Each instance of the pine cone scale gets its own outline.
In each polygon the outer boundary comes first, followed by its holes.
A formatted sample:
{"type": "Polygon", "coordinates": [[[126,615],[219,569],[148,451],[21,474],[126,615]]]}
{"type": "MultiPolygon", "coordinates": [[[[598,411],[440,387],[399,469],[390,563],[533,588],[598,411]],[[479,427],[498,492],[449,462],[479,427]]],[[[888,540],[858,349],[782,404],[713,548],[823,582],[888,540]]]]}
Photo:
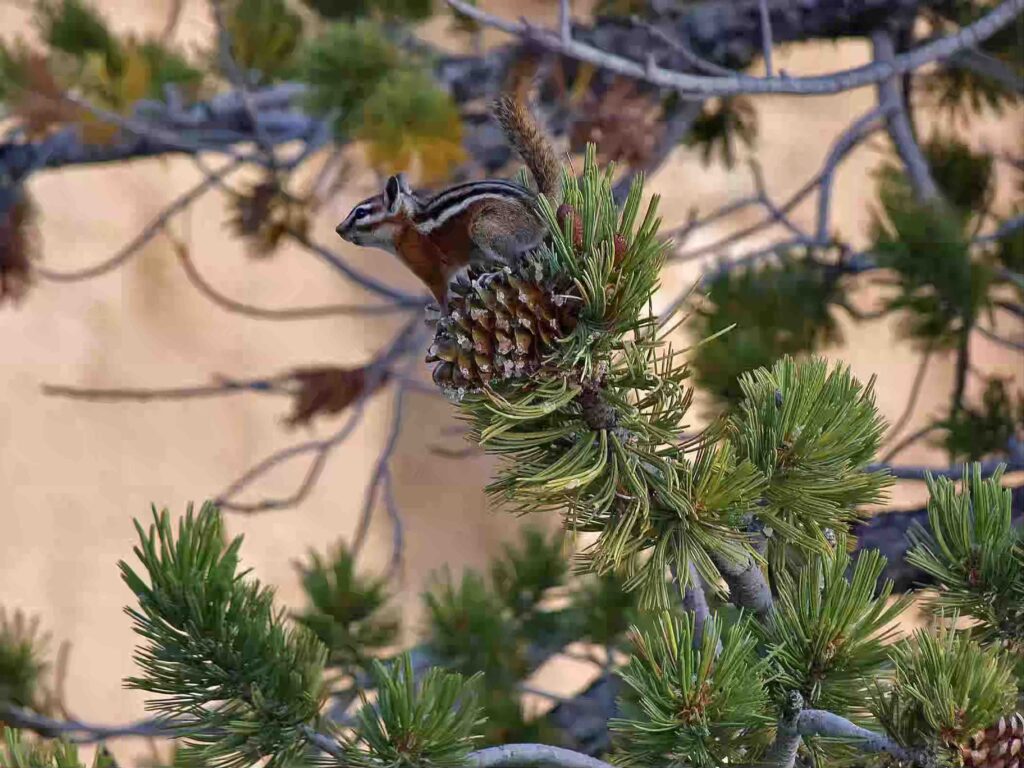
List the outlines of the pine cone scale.
{"type": "Polygon", "coordinates": [[[961,750],[964,768],[1024,768],[1024,714],[1015,713],[1007,717],[1002,717],[997,723],[972,737],[968,745],[961,750]]]}
{"type": "Polygon", "coordinates": [[[555,351],[554,344],[575,321],[564,299],[565,287],[543,277],[533,263],[523,263],[514,268],[506,267],[494,272],[475,271],[451,286],[448,305],[448,316],[437,321],[434,341],[427,357],[428,362],[437,363],[433,372],[434,382],[450,393],[479,391],[494,381],[542,374],[547,356],[555,351]]]}

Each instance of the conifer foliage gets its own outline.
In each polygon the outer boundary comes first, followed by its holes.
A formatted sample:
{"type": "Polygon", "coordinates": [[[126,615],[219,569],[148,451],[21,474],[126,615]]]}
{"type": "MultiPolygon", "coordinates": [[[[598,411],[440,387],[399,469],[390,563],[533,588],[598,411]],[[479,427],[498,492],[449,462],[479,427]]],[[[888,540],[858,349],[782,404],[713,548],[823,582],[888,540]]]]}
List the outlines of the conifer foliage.
{"type": "MultiPolygon", "coordinates": [[[[138,529],[137,566],[121,563],[122,577],[137,601],[127,609],[140,639],[139,674],[127,683],[146,692],[163,728],[180,740],[179,764],[232,767],[297,764],[370,768],[480,765],[507,741],[558,743],[564,736],[529,718],[517,702],[521,685],[543,660],[581,636],[628,653],[607,759],[620,766],[792,766],[787,754],[830,764],[851,759],[866,742],[912,766],[951,765],[978,750],[987,728],[1011,716],[1022,690],[1021,617],[1024,552],[999,475],[983,480],[978,465],[961,492],[946,480],[930,481],[929,526],[916,533],[911,559],[939,583],[937,629],[897,641],[889,628],[908,604],[878,582],[885,559],[870,550],[851,561],[848,532],[860,506],[880,499],[890,479],[870,466],[883,427],[871,391],[842,366],[786,358],[741,378],[742,402],[726,421],[684,438],[690,394],[686,356],[673,348],[651,307],[666,244],[657,239],[656,198],[643,211],[641,179],[620,209],[612,200],[611,173],[599,168],[591,147],[580,180],[564,177],[572,216],[560,216],[541,198],[552,236],[527,262],[546,280],[518,292],[553,290],[575,304],[575,323],[537,351],[534,377],[496,377],[457,393],[455,407],[472,423],[472,438],[505,461],[490,491],[517,513],[560,512],[569,531],[593,536],[575,552],[576,580],[567,605],[550,609],[547,598],[568,585],[566,541],[531,531],[494,564],[490,576],[442,574],[425,598],[429,625],[417,650],[384,664],[372,657],[397,639],[384,582],[360,575],[344,546],[298,565],[310,605],[290,621],[274,604],[273,592],[240,569],[241,538],[226,542],[222,517],[210,503],[172,523],[166,510],[138,529]],[[687,595],[706,587],[716,611],[698,610],[687,595]],[[836,730],[800,730],[803,719],[844,724],[836,730]],[[977,624],[959,629],[960,614],[977,624]]],[[[39,664],[30,632],[0,633],[0,658],[23,675],[6,701],[25,707],[39,664]]],[[[9,732],[8,761],[76,766],[73,750],[36,758],[9,732]]]]}
{"type": "MultiPolygon", "coordinates": [[[[536,522],[561,522],[554,534],[530,526],[482,572],[439,570],[422,596],[423,622],[403,621],[389,576],[373,575],[359,559],[361,536],[296,562],[304,603],[286,610],[243,564],[243,539],[226,536],[228,498],[137,522],[134,560],[119,563],[138,649],[128,686],[146,693],[151,719],[118,729],[77,721],[67,713],[39,621],[0,610],[0,768],[83,768],[76,743],[155,734],[174,740],[173,768],[610,768],[854,768],[1021,768],[1024,756],[1024,537],[993,456],[1021,450],[1024,401],[1008,380],[986,376],[980,403],[966,396],[970,341],[998,311],[1024,316],[1020,211],[996,208],[998,158],[940,130],[914,144],[934,193],[924,194],[904,155],[876,172],[868,249],[859,251],[822,221],[813,237],[787,217],[804,192],[782,207],[771,205],[759,176],[757,200],[795,239],[706,274],[702,288],[660,315],[653,309],[663,270],[676,253],[637,167],[627,187],[608,157],[651,164],[670,130],[653,116],[686,113],[686,101],[627,80],[608,82],[587,63],[551,65],[564,106],[589,105],[594,113],[568,129],[575,141],[606,134],[609,146],[586,145],[581,172],[565,167],[561,205],[537,200],[549,236],[535,250],[500,268],[477,264],[451,287],[444,313],[428,315],[431,337],[420,351],[474,444],[501,462],[487,491],[498,506],[536,522]],[[893,628],[912,600],[882,579],[887,560],[874,549],[855,553],[854,528],[895,482],[889,464],[876,462],[886,434],[872,381],[815,354],[841,339],[842,312],[857,320],[894,316],[902,340],[924,352],[956,355],[958,382],[948,412],[933,415],[924,429],[956,460],[987,461],[963,467],[961,483],[927,474],[927,523],[913,528],[907,558],[935,587],[922,601],[929,625],[907,638],[893,628]],[[597,677],[584,694],[566,698],[533,687],[534,674],[557,655],[584,660],[597,677]],[[865,273],[883,289],[877,312],[857,310],[850,284],[865,273]],[[712,396],[712,420],[695,429],[693,384],[712,396]],[[549,716],[534,716],[524,696],[540,696],[556,706],[549,716]],[[680,326],[693,342],[680,349],[680,326]]],[[[429,46],[410,44],[400,24],[425,20],[437,9],[429,0],[216,0],[217,44],[186,54],[163,38],[119,34],[86,0],[38,0],[34,41],[0,39],[0,101],[16,127],[0,146],[0,161],[43,142],[54,153],[74,144],[85,157],[205,152],[210,146],[261,167],[253,184],[237,188],[208,173],[206,182],[229,192],[228,225],[262,257],[289,239],[312,250],[390,305],[332,308],[343,314],[422,310],[419,298],[382,285],[310,241],[318,191],[298,192],[291,172],[326,144],[358,143],[376,172],[416,169],[427,183],[444,181],[486,142],[469,106],[495,72],[448,57],[438,71],[469,69],[457,88],[434,80],[429,46]],[[235,99],[233,119],[182,139],[150,125],[196,126],[235,99]],[[292,165],[281,149],[287,143],[305,144],[292,165]],[[258,99],[286,106],[261,114],[258,99]]],[[[386,385],[413,386],[389,364],[421,340],[418,316],[379,359],[358,367],[313,367],[248,386],[295,395],[294,425],[347,410],[386,385]]],[[[1021,39],[1008,28],[957,55],[982,69],[939,66],[917,80],[941,110],[960,120],[1013,106],[1020,93],[991,83],[1012,76],[1021,39]]],[[[0,304],[21,298],[36,276],[35,213],[22,178],[50,161],[46,153],[9,178],[0,162],[0,304]]],[[[694,106],[683,143],[730,168],[758,136],[752,96],[726,94],[694,106]]],[[[691,52],[681,39],[670,47],[698,70],[733,83],[733,68],[750,65],[741,44],[691,52]]],[[[971,24],[993,3],[930,3],[921,20],[940,38],[949,24],[971,24]]],[[[567,17],[559,36],[524,31],[529,50],[565,44],[574,31],[567,17]]],[[[458,30],[478,37],[482,24],[471,2],[452,18],[458,30]]],[[[646,14],[654,3],[599,2],[597,14],[646,14]]],[[[825,214],[834,164],[816,180],[825,214]]],[[[391,471],[382,457],[376,477],[390,495],[391,471]]],[[[112,755],[100,748],[93,768],[117,768],[112,755]]],[[[644,77],[671,71],[651,54],[644,77]]],[[[336,151],[312,187],[331,187],[330,170],[336,151]]],[[[875,119],[898,123],[891,105],[880,104],[875,119]]],[[[308,444],[329,452],[347,433],[308,444]]]]}

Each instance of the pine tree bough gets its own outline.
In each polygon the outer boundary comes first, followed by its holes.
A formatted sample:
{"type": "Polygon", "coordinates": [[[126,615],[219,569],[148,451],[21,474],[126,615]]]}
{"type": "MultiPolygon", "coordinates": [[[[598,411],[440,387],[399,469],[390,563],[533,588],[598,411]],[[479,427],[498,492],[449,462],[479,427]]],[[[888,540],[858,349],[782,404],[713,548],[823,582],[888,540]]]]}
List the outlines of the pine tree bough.
{"type": "MultiPolygon", "coordinates": [[[[352,560],[368,535],[375,493],[381,487],[394,524],[393,567],[402,553],[402,531],[389,484],[408,380],[388,366],[421,343],[411,318],[391,347],[365,368],[294,371],[287,382],[298,386],[296,420],[352,406],[351,419],[334,435],[276,453],[223,494],[223,508],[247,512],[287,506],[306,495],[332,449],[354,428],[366,397],[386,378],[398,382],[392,423],[350,551],[305,568],[302,583],[315,608],[286,621],[269,591],[237,571],[240,540],[226,544],[217,510],[186,515],[175,535],[166,512],[140,533],[140,572],[121,564],[138,604],[128,610],[144,645],[138,653],[142,675],[131,680],[166,717],[117,727],[58,720],[0,702],[0,720],[44,735],[82,742],[143,735],[176,735],[199,764],[238,767],[306,760],[319,767],[409,765],[578,768],[650,768],[672,760],[693,768],[825,766],[859,751],[923,768],[961,759],[967,768],[1018,768],[1024,721],[1015,714],[1024,678],[1024,547],[1014,523],[1014,495],[1000,487],[1002,465],[974,463],[963,475],[963,490],[918,470],[872,463],[884,430],[871,387],[799,346],[744,368],[726,428],[689,437],[687,369],[666,328],[680,301],[659,320],[650,309],[668,244],[660,234],[655,201],[643,212],[639,173],[616,183],[588,147],[582,176],[565,173],[566,202],[556,210],[540,201],[550,237],[534,252],[505,268],[476,268],[455,284],[427,354],[437,383],[472,423],[471,438],[506,461],[490,492],[517,512],[562,513],[567,528],[597,535],[576,562],[584,585],[563,610],[537,607],[567,585],[564,549],[535,538],[494,565],[491,582],[471,574],[428,595],[432,628],[415,665],[408,653],[386,665],[369,659],[393,643],[397,625],[381,614],[380,586],[358,582],[352,560]],[[846,543],[893,475],[926,476],[931,496],[906,564],[938,585],[932,611],[958,610],[973,621],[967,632],[947,627],[899,641],[886,630],[905,607],[879,579],[887,565],[870,547],[852,564],[846,543]],[[559,697],[522,683],[541,662],[580,637],[606,649],[598,685],[580,697],[559,697]],[[262,470],[307,451],[315,460],[294,496],[247,505],[229,501],[262,470]],[[545,723],[525,722],[520,693],[536,693],[558,702],[566,737],[582,752],[526,742],[479,748],[485,742],[546,740],[545,723]],[[731,603],[711,612],[704,590],[725,581],[731,603]],[[629,647],[628,662],[614,675],[615,653],[629,647]],[[350,714],[357,695],[377,690],[350,714]],[[331,690],[338,671],[347,684],[331,690]]],[[[886,266],[905,277],[892,252],[912,249],[914,232],[877,235],[872,253],[854,253],[833,238],[830,193],[839,163],[885,120],[903,163],[896,166],[899,200],[929,202],[941,192],[984,201],[989,180],[970,154],[917,143],[898,77],[928,63],[987,55],[971,47],[1015,19],[1024,5],[1016,0],[978,9],[974,22],[902,53],[880,23],[911,23],[923,8],[912,0],[707,2],[656,8],[653,22],[573,27],[567,0],[561,0],[558,32],[500,22],[522,42],[486,57],[449,57],[434,70],[462,104],[495,89],[512,56],[538,47],[556,51],[564,85],[605,94],[612,74],[632,73],[629,87],[643,99],[673,90],[682,133],[706,115],[703,96],[746,93],[826,93],[875,83],[879,103],[839,138],[820,174],[783,206],[773,204],[755,170],[757,194],[748,199],[794,236],[787,244],[738,258],[738,270],[775,251],[788,263],[795,247],[820,271],[782,305],[789,311],[814,292],[827,319],[838,276],[886,266]],[[872,64],[817,78],[772,77],[771,46],[803,35],[867,35],[876,49],[872,64]],[[789,216],[794,206],[820,188],[816,233],[808,233],[789,216]],[[967,182],[950,185],[944,163],[970,165],[967,182]],[[734,73],[763,55],[767,79],[734,73]]],[[[235,60],[224,18],[218,18],[226,69],[237,86],[227,99],[190,108],[144,101],[122,114],[69,97],[80,113],[108,120],[120,137],[104,148],[84,150],[65,124],[40,141],[0,145],[0,209],[8,208],[26,177],[44,167],[163,153],[194,153],[207,178],[112,259],[76,273],[37,272],[58,281],[88,278],[122,265],[179,210],[243,163],[288,172],[326,142],[341,115],[311,117],[299,103],[304,87],[252,88],[235,60]],[[197,153],[214,150],[231,158],[226,170],[207,171],[197,153]],[[275,150],[290,136],[304,143],[295,159],[282,162],[275,150]],[[244,155],[237,147],[255,141],[260,151],[244,155]]],[[[234,206],[236,233],[271,246],[287,235],[396,308],[420,307],[421,301],[356,270],[307,238],[305,212],[274,174],[265,174],[234,206]]],[[[928,259],[941,250],[959,288],[976,276],[973,248],[997,249],[1023,218],[985,234],[922,237],[928,259]]],[[[486,169],[497,168],[508,158],[479,124],[465,144],[486,169]]],[[[25,647],[0,615],[0,701],[5,665],[25,647]]],[[[0,277],[25,274],[25,249],[7,233],[17,258],[0,258],[0,277]]],[[[894,209],[883,195],[890,222],[940,227],[948,223],[894,209]]],[[[283,380],[238,380],[218,388],[270,391],[283,380]]],[[[627,155],[634,164],[659,163],[681,134],[654,152],[627,155]]],[[[759,331],[742,312],[750,292],[735,291],[734,320],[759,331]]],[[[1020,287],[1011,254],[993,274],[1020,287]]],[[[959,306],[949,321],[946,299],[933,314],[945,323],[974,317],[959,306]]],[[[180,397],[207,396],[208,387],[162,390],[180,397]]],[[[149,393],[107,390],[80,396],[152,397],[149,393]]],[[[930,297],[942,271],[930,269],[922,286],[930,297]]],[[[750,272],[749,288],[784,284],[750,272]]],[[[736,104],[712,113],[726,121],[744,113],[736,104]]],[[[1000,439],[1017,467],[1019,444],[1000,439]]],[[[724,325],[696,336],[714,344],[724,325]]]]}
{"type": "Polygon", "coordinates": [[[822,76],[806,77],[775,77],[757,78],[738,73],[729,77],[693,74],[661,68],[652,57],[641,62],[606,52],[587,43],[571,39],[567,41],[552,32],[525,22],[507,21],[477,8],[464,0],[447,0],[452,7],[480,23],[529,40],[549,50],[655,86],[706,97],[752,93],[767,94],[820,95],[832,94],[880,82],[891,77],[904,74],[983,42],[1007,25],[1024,9],[1024,0],[1006,0],[982,18],[958,32],[923,45],[911,52],[899,55],[890,63],[875,63],[822,76]]]}
{"type": "Polygon", "coordinates": [[[713,558],[716,566],[730,589],[730,600],[737,606],[751,611],[761,619],[768,615],[774,606],[769,584],[760,567],[753,557],[748,555],[745,560],[738,562],[732,561],[725,557],[717,556],[713,558]]]}
{"type": "Polygon", "coordinates": [[[536,744],[514,744],[489,748],[469,754],[467,765],[471,768],[615,768],[611,764],[576,752],[551,746],[536,744]]]}

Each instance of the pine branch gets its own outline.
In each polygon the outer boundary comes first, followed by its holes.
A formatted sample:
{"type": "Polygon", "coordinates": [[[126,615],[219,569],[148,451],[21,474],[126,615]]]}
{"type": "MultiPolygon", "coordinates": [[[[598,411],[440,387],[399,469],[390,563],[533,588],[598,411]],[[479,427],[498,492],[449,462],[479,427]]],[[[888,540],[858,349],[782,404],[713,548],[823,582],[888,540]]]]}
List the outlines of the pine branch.
{"type": "MultiPolygon", "coordinates": [[[[907,536],[908,531],[917,526],[927,526],[928,520],[927,506],[880,513],[852,527],[851,534],[857,539],[858,551],[878,551],[886,558],[887,564],[882,579],[893,581],[895,592],[903,592],[917,585],[933,584],[933,579],[923,571],[907,562],[906,555],[911,543],[907,536]]],[[[1010,488],[1012,496],[1011,504],[1013,525],[1024,525],[1024,484],[1010,488]]]]}
{"type": "MultiPolygon", "coordinates": [[[[894,75],[878,82],[878,99],[880,107],[887,112],[889,134],[908,173],[912,187],[919,202],[939,202],[941,198],[938,186],[933,178],[923,153],[915,138],[898,77],[894,75]]],[[[895,61],[897,57],[892,34],[886,30],[876,30],[871,36],[875,63],[889,67],[896,73],[895,61]]]]}
{"type": "Polygon", "coordinates": [[[60,739],[72,744],[91,744],[111,740],[132,737],[166,737],[175,734],[175,724],[160,718],[147,719],[124,725],[107,726],[75,720],[57,720],[26,709],[0,702],[0,723],[12,728],[28,730],[47,738],[60,739]]]}
{"type": "Polygon", "coordinates": [[[770,587],[760,567],[753,557],[748,555],[745,561],[735,562],[724,558],[714,557],[714,563],[729,587],[729,597],[731,602],[738,607],[750,611],[761,620],[773,609],[773,601],[770,587]]]}
{"type": "Polygon", "coordinates": [[[754,93],[767,94],[818,95],[833,94],[872,84],[908,73],[983,42],[1013,21],[1024,8],[1024,0],[1006,0],[985,16],[956,33],[925,44],[912,51],[898,56],[890,63],[879,62],[815,77],[773,77],[759,78],[742,75],[726,77],[693,74],[661,68],[651,57],[642,63],[600,49],[590,44],[572,39],[564,42],[559,35],[525,21],[513,22],[481,10],[463,0],[447,0],[450,6],[477,22],[529,41],[553,52],[588,63],[611,72],[682,93],[704,97],[754,93]]]}
{"type": "Polygon", "coordinates": [[[579,753],[557,747],[537,744],[509,744],[477,751],[469,755],[467,765],[473,768],[615,768],[611,764],[579,753]]]}

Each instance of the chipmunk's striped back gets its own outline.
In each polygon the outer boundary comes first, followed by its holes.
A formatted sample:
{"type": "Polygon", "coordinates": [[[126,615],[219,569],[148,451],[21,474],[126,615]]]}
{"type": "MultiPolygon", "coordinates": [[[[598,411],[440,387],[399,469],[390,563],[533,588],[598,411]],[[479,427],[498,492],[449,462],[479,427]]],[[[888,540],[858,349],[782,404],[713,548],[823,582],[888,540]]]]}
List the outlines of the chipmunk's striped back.
{"type": "Polygon", "coordinates": [[[426,201],[422,208],[412,218],[415,226],[423,232],[429,232],[444,224],[449,220],[466,212],[476,204],[489,200],[506,201],[531,206],[536,203],[536,194],[531,190],[516,183],[499,180],[487,180],[461,184],[448,188],[426,201]]]}

